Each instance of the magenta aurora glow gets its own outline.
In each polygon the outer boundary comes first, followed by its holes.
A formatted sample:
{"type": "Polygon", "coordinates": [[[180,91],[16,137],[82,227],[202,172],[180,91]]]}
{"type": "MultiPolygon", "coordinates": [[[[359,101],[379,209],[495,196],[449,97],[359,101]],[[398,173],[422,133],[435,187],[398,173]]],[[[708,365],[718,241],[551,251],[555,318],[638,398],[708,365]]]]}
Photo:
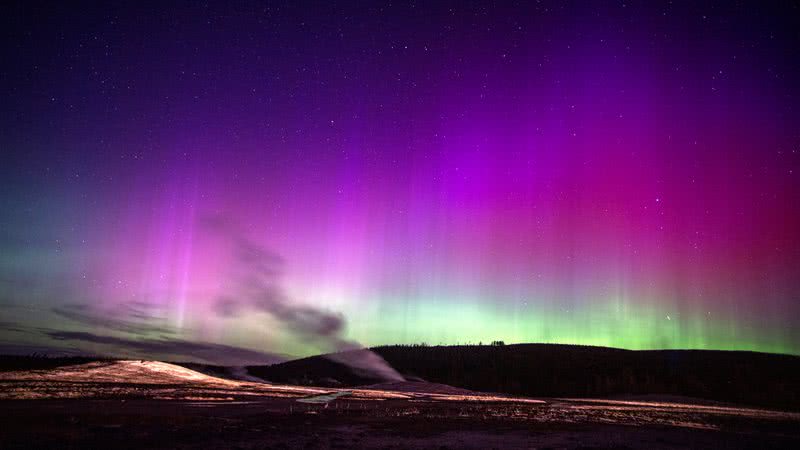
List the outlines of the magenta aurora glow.
{"type": "Polygon", "coordinates": [[[349,6],[335,2],[293,6],[250,2],[196,6],[191,1],[168,11],[138,5],[38,7],[27,2],[3,5],[3,99],[0,103],[0,345],[23,352],[46,348],[74,351],[249,361],[335,350],[341,342],[369,345],[400,343],[555,342],[646,349],[669,348],[734,349],[800,354],[800,185],[797,5],[769,11],[756,3],[675,5],[664,2],[499,4],[488,6],[458,2],[410,6],[349,6]],[[238,245],[258,254],[260,292],[250,292],[238,245]]]}

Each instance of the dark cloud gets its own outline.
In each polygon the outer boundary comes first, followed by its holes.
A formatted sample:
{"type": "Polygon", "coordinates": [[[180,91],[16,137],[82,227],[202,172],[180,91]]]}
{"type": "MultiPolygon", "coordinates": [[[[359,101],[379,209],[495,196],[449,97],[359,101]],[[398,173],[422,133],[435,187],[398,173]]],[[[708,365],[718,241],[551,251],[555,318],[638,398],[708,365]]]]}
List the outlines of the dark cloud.
{"type": "Polygon", "coordinates": [[[149,357],[159,357],[163,359],[187,359],[218,364],[239,366],[244,365],[272,364],[288,360],[285,355],[272,354],[228,345],[165,338],[157,339],[129,339],[111,336],[107,336],[86,332],[58,331],[52,331],[46,334],[53,339],[61,341],[75,341],[112,347],[110,354],[118,354],[127,355],[131,352],[149,357]]]}
{"type": "Polygon", "coordinates": [[[0,321],[0,330],[8,332],[28,332],[29,330],[17,323],[8,321],[0,321]]]}
{"type": "Polygon", "coordinates": [[[77,348],[71,347],[56,347],[44,345],[23,344],[8,342],[0,342],[0,355],[46,355],[51,357],[66,356],[95,356],[88,353],[77,348]]]}
{"type": "Polygon", "coordinates": [[[52,312],[60,316],[82,324],[94,327],[100,327],[115,331],[134,334],[174,334],[174,329],[164,324],[164,318],[153,314],[154,305],[143,302],[121,303],[109,309],[101,310],[86,304],[69,304],[64,306],[52,308],[52,312]]]}

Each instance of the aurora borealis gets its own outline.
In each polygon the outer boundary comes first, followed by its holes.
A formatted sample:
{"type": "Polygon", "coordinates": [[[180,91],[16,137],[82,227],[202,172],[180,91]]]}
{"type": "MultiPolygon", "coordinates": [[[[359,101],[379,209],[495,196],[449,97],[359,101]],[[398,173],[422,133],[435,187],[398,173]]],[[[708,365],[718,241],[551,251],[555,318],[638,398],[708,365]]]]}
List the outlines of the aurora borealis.
{"type": "Polygon", "coordinates": [[[284,3],[244,1],[236,4],[175,2],[171,6],[4,3],[0,129],[0,346],[7,351],[54,349],[100,353],[193,355],[209,361],[237,352],[247,361],[259,353],[302,356],[332,349],[296,328],[297,320],[340,318],[339,338],[367,345],[404,343],[555,342],[643,349],[678,348],[751,350],[800,354],[800,153],[798,94],[797,4],[765,7],[756,2],[556,2],[284,3]],[[272,300],[227,310],[227,301],[240,301],[242,270],[234,255],[237,241],[258,253],[272,300]],[[224,222],[225,234],[207,224],[224,222]]]}

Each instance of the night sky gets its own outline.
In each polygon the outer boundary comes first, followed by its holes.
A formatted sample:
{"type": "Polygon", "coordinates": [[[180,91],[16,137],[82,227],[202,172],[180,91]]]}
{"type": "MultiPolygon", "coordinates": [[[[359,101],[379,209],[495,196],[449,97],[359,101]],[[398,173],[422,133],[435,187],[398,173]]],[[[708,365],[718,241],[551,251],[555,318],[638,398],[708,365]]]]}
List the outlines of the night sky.
{"type": "Polygon", "coordinates": [[[0,349],[4,352],[65,351],[237,363],[311,354],[362,345],[405,343],[552,342],[648,349],[672,348],[737,349],[800,354],[800,113],[797,3],[765,6],[757,2],[566,2],[268,3],[132,2],[39,4],[7,2],[1,8],[0,123],[0,349]]]}

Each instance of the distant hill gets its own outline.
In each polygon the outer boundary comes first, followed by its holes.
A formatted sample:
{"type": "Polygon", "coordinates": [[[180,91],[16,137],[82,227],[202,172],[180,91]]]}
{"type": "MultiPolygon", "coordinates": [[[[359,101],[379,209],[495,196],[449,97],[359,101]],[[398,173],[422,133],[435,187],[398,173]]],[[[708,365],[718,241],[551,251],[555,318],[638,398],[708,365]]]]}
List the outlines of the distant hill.
{"type": "MultiPolygon", "coordinates": [[[[800,409],[800,360],[799,356],[737,351],[681,350],[635,351],[601,347],[543,344],[517,344],[512,345],[454,346],[385,346],[372,349],[404,376],[479,391],[497,392],[534,397],[595,397],[656,394],[688,396],[728,402],[794,409],[800,409]]],[[[321,355],[273,365],[248,367],[249,374],[274,382],[326,386],[351,386],[371,384],[381,381],[376,377],[354,373],[348,368],[321,355]]]]}

